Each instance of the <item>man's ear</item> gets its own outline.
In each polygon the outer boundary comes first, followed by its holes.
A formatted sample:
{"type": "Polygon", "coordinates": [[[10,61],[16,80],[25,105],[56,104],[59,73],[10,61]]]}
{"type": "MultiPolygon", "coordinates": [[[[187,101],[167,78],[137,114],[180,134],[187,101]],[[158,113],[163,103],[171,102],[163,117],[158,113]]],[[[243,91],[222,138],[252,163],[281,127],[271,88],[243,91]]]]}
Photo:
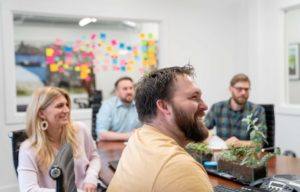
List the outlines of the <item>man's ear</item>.
{"type": "Polygon", "coordinates": [[[156,101],[156,105],[158,110],[162,113],[166,115],[170,115],[171,113],[170,107],[166,101],[160,99],[156,101]]]}

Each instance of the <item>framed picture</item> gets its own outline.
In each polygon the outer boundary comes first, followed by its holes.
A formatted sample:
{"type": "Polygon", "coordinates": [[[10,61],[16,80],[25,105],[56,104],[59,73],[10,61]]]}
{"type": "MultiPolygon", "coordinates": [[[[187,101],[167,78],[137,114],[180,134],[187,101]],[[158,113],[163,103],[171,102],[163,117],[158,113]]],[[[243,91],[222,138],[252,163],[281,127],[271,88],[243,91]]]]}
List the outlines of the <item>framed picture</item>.
{"type": "Polygon", "coordinates": [[[288,47],[288,70],[289,78],[290,80],[294,80],[299,79],[299,45],[297,44],[290,44],[288,47]]]}

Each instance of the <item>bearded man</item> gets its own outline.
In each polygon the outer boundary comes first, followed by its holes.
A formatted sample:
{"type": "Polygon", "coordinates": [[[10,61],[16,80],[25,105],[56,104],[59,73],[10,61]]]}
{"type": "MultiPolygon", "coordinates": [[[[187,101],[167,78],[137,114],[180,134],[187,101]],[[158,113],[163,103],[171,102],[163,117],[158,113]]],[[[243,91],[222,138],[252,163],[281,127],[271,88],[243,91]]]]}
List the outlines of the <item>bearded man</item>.
{"type": "Polygon", "coordinates": [[[142,125],[138,119],[138,115],[136,110],[135,103],[133,100],[134,96],[134,85],[133,80],[129,77],[125,76],[118,79],[115,83],[115,96],[103,102],[103,103],[97,115],[96,126],[96,131],[98,138],[98,140],[103,141],[124,141],[128,140],[134,129],[139,127],[142,125]]]}
{"type": "Polygon", "coordinates": [[[193,79],[193,67],[189,65],[182,67],[174,67],[159,69],[144,76],[137,85],[135,101],[139,118],[144,125],[140,128],[136,130],[130,138],[122,154],[116,171],[107,191],[142,192],[158,191],[171,192],[201,191],[202,192],[213,191],[207,175],[203,167],[188,154],[184,148],[187,143],[191,141],[200,142],[206,139],[208,135],[208,131],[203,122],[202,118],[207,110],[207,106],[202,99],[202,93],[196,84],[193,79]]]}
{"type": "Polygon", "coordinates": [[[216,134],[220,137],[226,141],[227,145],[241,145],[239,146],[251,145],[250,138],[250,133],[247,129],[248,125],[241,120],[252,113],[253,114],[253,118],[257,118],[257,123],[265,125],[265,115],[264,108],[260,106],[248,101],[250,88],[250,81],[248,77],[244,74],[236,74],[231,80],[229,90],[231,93],[231,97],[229,100],[223,101],[213,104],[211,108],[207,114],[205,118],[205,124],[208,129],[212,129],[216,126],[216,134]]]}

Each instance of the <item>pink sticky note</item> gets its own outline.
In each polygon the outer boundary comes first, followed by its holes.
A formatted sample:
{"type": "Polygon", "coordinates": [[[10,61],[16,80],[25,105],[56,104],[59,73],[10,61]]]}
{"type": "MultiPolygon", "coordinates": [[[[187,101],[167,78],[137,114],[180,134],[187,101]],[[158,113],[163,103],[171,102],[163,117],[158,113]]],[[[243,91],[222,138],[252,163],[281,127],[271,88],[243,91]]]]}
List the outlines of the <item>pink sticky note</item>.
{"type": "Polygon", "coordinates": [[[117,42],[114,38],[111,42],[111,43],[114,47],[117,43],[117,42]]]}
{"type": "Polygon", "coordinates": [[[123,59],[120,61],[120,65],[125,66],[126,65],[126,61],[127,60],[123,59]]]}
{"type": "Polygon", "coordinates": [[[109,68],[109,66],[107,65],[103,65],[102,68],[103,71],[107,71],[109,68]]]}
{"type": "Polygon", "coordinates": [[[96,38],[96,34],[92,34],[91,37],[92,41],[93,40],[96,38]]]}
{"type": "Polygon", "coordinates": [[[58,38],[56,39],[54,44],[57,45],[61,46],[63,44],[63,40],[58,38]]]}
{"type": "Polygon", "coordinates": [[[139,68],[139,72],[142,74],[144,74],[144,68],[139,68]]]}
{"type": "Polygon", "coordinates": [[[63,73],[65,71],[63,67],[59,67],[58,71],[61,73],[63,73]]]}
{"type": "Polygon", "coordinates": [[[117,66],[113,66],[113,70],[115,71],[119,71],[121,69],[117,66]]]}
{"type": "Polygon", "coordinates": [[[55,63],[54,58],[55,57],[46,57],[46,63],[48,64],[55,63]]]}

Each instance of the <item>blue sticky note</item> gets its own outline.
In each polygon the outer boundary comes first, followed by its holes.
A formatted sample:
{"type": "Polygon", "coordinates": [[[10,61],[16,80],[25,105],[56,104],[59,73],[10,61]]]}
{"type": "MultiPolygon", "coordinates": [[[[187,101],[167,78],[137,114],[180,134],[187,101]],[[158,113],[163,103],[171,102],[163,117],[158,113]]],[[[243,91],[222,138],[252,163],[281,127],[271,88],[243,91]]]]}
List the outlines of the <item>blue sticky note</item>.
{"type": "Polygon", "coordinates": [[[142,48],[142,52],[147,52],[148,49],[147,46],[142,46],[141,50],[142,48]]]}
{"type": "Polygon", "coordinates": [[[125,44],[124,43],[120,43],[119,46],[120,49],[124,49],[125,48],[125,44]]]}
{"type": "Polygon", "coordinates": [[[140,61],[140,57],[138,56],[136,56],[135,59],[136,61],[140,61]]]}
{"type": "Polygon", "coordinates": [[[112,58],[112,63],[115,64],[119,63],[118,62],[118,59],[114,58],[113,60],[112,58]]]}
{"type": "Polygon", "coordinates": [[[106,34],[105,33],[101,33],[100,35],[100,39],[105,40],[106,38],[106,34]]]}
{"type": "Polygon", "coordinates": [[[126,67],[125,66],[121,66],[123,67],[120,67],[120,71],[125,72],[126,71],[126,67]]]}
{"type": "Polygon", "coordinates": [[[64,51],[67,52],[72,52],[73,51],[72,47],[64,46],[64,51]]]}
{"type": "Polygon", "coordinates": [[[127,50],[130,51],[132,50],[132,47],[131,46],[127,46],[127,50]]]}

